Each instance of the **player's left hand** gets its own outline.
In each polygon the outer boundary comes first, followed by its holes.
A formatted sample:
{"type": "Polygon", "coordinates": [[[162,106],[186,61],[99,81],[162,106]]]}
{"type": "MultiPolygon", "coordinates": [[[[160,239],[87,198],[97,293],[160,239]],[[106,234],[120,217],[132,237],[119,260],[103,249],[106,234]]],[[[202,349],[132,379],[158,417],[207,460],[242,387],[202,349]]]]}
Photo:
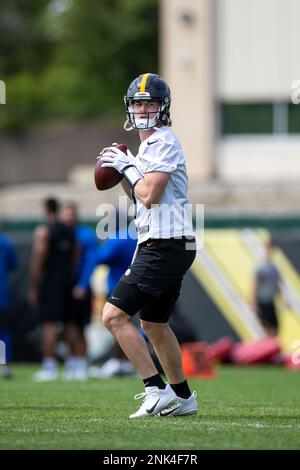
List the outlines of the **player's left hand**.
{"type": "Polygon", "coordinates": [[[100,153],[101,161],[103,162],[102,167],[110,167],[116,169],[119,173],[124,174],[125,169],[131,166],[136,166],[136,161],[134,156],[128,148],[126,154],[122,151],[116,147],[112,146],[113,147],[109,147],[102,149],[104,150],[100,153]]]}
{"type": "Polygon", "coordinates": [[[77,300],[81,300],[85,298],[87,293],[86,289],[83,288],[79,286],[75,286],[73,289],[72,294],[73,298],[77,300]]]}

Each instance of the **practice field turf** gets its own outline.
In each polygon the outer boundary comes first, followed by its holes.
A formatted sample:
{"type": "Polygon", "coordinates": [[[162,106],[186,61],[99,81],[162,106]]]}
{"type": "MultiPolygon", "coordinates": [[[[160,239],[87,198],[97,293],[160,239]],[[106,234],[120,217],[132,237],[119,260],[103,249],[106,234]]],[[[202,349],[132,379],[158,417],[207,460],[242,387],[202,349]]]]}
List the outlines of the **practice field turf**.
{"type": "Polygon", "coordinates": [[[133,400],[133,395],[142,391],[141,382],[136,378],[124,378],[104,380],[91,380],[85,383],[59,381],[52,383],[33,383],[31,377],[36,368],[31,366],[15,366],[14,371],[15,377],[11,381],[0,379],[0,449],[146,449],[179,449],[199,450],[204,449],[300,449],[300,409],[299,404],[300,372],[289,372],[281,368],[273,367],[247,368],[222,367],[219,371],[218,378],[211,380],[194,380],[190,382],[193,390],[197,391],[201,411],[196,416],[161,418],[157,417],[135,420],[128,419],[128,415],[138,408],[140,401],[133,400]]]}

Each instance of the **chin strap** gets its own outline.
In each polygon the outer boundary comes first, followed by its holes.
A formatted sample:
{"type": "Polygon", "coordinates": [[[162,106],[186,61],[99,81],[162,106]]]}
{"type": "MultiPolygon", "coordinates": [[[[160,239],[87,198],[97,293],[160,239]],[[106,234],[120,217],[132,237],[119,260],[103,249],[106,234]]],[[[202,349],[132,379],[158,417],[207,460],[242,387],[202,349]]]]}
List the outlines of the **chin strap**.
{"type": "Polygon", "coordinates": [[[128,118],[127,118],[124,124],[124,126],[123,126],[125,131],[130,131],[134,129],[134,128],[130,122],[128,118]]]}

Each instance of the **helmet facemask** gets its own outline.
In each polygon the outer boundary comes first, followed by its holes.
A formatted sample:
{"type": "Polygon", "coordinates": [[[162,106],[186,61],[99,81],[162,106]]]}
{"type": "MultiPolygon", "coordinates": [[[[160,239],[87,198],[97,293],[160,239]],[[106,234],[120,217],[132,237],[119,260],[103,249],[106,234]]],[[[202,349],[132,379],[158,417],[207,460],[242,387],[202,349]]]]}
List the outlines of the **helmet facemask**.
{"type": "Polygon", "coordinates": [[[148,117],[136,117],[136,114],[142,114],[140,113],[135,113],[133,110],[133,105],[130,106],[129,107],[129,115],[130,115],[129,119],[134,128],[142,131],[145,130],[155,127],[158,123],[159,115],[160,111],[158,110],[155,114],[151,112],[152,113],[142,113],[148,117]]]}
{"type": "MultiPolygon", "coordinates": [[[[127,114],[130,122],[134,128],[142,131],[145,130],[150,129],[154,127],[158,124],[161,110],[161,102],[155,100],[159,105],[158,110],[151,112],[141,111],[143,112],[137,112],[134,108],[134,103],[136,100],[130,100],[129,105],[127,110],[127,114]],[[145,117],[140,117],[141,114],[145,117]]],[[[147,100],[149,102],[153,100],[147,100]]],[[[141,102],[142,100],[138,100],[141,102]]]]}
{"type": "Polygon", "coordinates": [[[125,95],[124,99],[126,107],[127,120],[124,125],[125,130],[129,131],[133,129],[137,129],[140,131],[145,131],[149,129],[154,128],[159,125],[171,125],[170,114],[169,110],[171,101],[169,97],[161,98],[156,98],[150,97],[149,93],[135,93],[140,96],[134,96],[134,99],[127,98],[125,95]],[[145,101],[157,101],[159,104],[159,109],[155,112],[148,112],[138,113],[134,111],[133,107],[134,101],[145,101]],[[147,115],[147,117],[143,118],[136,117],[137,114],[147,115]]]}
{"type": "Polygon", "coordinates": [[[125,130],[137,129],[141,131],[149,129],[154,129],[162,125],[171,126],[170,113],[171,95],[170,90],[166,82],[158,75],[151,73],[145,73],[138,76],[129,86],[126,96],[124,97],[127,119],[124,125],[125,130]],[[137,112],[138,108],[136,105],[133,109],[133,104],[138,101],[141,102],[150,101],[159,103],[159,108],[152,110],[151,107],[141,107],[141,112],[137,112]]]}

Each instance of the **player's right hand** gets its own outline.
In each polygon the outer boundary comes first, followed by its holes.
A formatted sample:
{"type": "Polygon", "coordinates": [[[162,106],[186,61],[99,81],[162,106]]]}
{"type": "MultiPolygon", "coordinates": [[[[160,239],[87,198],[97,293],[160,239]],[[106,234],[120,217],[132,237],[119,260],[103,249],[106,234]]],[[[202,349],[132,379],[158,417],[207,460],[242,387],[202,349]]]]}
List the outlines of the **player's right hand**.
{"type": "Polygon", "coordinates": [[[102,162],[102,167],[110,167],[116,169],[119,173],[124,174],[125,169],[131,166],[136,166],[135,156],[128,149],[126,154],[122,151],[115,147],[106,147],[100,154],[102,162]]]}
{"type": "Polygon", "coordinates": [[[39,304],[38,299],[38,293],[36,289],[32,288],[28,291],[27,299],[29,303],[33,308],[37,308],[39,304]]]}

